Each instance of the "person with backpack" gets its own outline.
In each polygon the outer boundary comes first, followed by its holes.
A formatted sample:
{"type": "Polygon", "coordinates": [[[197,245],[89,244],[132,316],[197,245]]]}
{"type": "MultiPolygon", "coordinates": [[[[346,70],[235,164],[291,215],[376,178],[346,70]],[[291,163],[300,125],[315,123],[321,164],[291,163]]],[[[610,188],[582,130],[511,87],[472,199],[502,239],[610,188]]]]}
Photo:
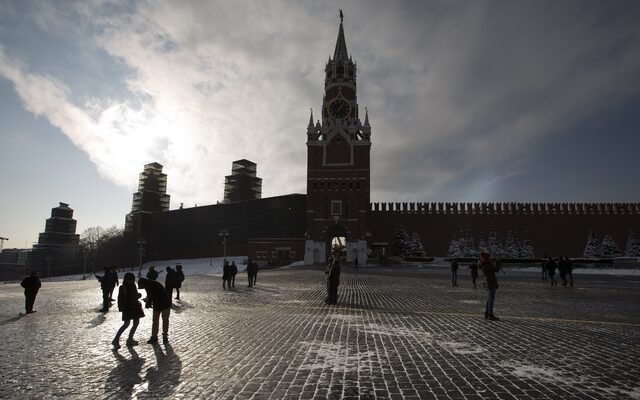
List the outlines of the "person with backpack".
{"type": "Polygon", "coordinates": [[[497,277],[497,272],[499,271],[499,267],[492,262],[489,254],[485,252],[481,252],[477,267],[483,272],[483,285],[487,293],[487,298],[485,306],[485,320],[497,321],[500,319],[494,315],[494,306],[496,291],[499,287],[497,277]]]}
{"type": "Polygon", "coordinates": [[[132,320],[133,322],[126,343],[127,346],[134,346],[139,343],[134,339],[134,335],[138,326],[140,318],[144,317],[144,313],[140,302],[141,295],[138,291],[135,282],[135,275],[128,271],[124,276],[122,285],[120,286],[118,296],[118,308],[122,315],[123,324],[117,332],[112,342],[114,349],[120,348],[119,340],[121,336],[128,327],[132,320]]]}

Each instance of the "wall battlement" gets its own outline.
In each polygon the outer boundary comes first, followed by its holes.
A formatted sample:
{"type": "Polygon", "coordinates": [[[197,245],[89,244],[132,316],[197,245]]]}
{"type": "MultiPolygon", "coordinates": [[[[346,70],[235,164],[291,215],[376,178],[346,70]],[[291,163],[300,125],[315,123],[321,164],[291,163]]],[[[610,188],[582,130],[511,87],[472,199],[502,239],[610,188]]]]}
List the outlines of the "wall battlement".
{"type": "Polygon", "coordinates": [[[370,211],[375,212],[406,214],[430,214],[455,215],[573,215],[640,215],[640,203],[552,203],[490,202],[477,203],[425,202],[375,202],[370,204],[370,211]]]}

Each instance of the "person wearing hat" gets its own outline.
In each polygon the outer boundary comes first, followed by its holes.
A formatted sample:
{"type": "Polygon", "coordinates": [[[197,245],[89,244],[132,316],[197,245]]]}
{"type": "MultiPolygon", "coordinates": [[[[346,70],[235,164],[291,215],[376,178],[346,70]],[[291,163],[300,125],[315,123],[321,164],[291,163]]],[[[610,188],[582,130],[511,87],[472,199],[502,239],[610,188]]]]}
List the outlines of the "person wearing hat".
{"type": "Polygon", "coordinates": [[[120,286],[118,296],[118,308],[122,315],[123,324],[118,331],[112,342],[114,349],[120,348],[119,339],[132,321],[133,323],[126,342],[126,346],[134,346],[139,343],[133,338],[139,323],[139,319],[145,316],[139,300],[141,296],[138,291],[135,282],[135,275],[128,271],[124,276],[122,285],[120,286]]]}
{"type": "Polygon", "coordinates": [[[492,262],[489,254],[485,252],[481,252],[477,267],[482,271],[484,277],[483,284],[487,292],[487,297],[485,309],[485,320],[497,321],[499,318],[495,316],[493,311],[496,291],[499,287],[496,273],[499,271],[499,267],[492,262]]]}

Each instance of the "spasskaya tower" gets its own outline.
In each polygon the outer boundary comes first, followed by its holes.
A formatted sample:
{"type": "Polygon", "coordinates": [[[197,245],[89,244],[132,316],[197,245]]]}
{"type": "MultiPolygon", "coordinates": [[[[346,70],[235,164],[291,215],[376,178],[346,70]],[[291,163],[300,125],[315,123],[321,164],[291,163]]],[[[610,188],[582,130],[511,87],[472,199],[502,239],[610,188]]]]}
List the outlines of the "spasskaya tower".
{"type": "Polygon", "coordinates": [[[366,108],[363,124],[360,119],[356,83],[357,71],[356,64],[348,54],[344,32],[342,11],[340,11],[340,24],[333,57],[329,58],[325,68],[325,87],[321,115],[321,119],[314,123],[312,111],[307,130],[307,209],[306,214],[307,238],[305,246],[305,260],[306,264],[317,263],[324,263],[329,254],[331,240],[336,237],[343,237],[346,241],[347,261],[352,261],[356,256],[360,264],[366,262],[367,254],[367,212],[370,201],[370,167],[371,129],[366,108]]]}

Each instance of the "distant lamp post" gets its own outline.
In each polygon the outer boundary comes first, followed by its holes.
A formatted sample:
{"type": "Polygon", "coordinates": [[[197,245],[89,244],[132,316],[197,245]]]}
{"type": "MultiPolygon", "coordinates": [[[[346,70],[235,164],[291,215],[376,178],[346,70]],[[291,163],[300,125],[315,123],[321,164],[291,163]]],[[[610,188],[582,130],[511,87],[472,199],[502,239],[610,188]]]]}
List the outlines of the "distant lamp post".
{"type": "Polygon", "coordinates": [[[223,249],[223,257],[225,263],[226,261],[226,246],[227,238],[229,235],[229,231],[228,229],[224,229],[219,231],[219,236],[222,237],[223,249]]]}
{"type": "Polygon", "coordinates": [[[138,245],[139,268],[138,277],[139,279],[141,276],[142,262],[145,255],[145,247],[147,243],[145,239],[139,239],[137,243],[138,245]]]}

